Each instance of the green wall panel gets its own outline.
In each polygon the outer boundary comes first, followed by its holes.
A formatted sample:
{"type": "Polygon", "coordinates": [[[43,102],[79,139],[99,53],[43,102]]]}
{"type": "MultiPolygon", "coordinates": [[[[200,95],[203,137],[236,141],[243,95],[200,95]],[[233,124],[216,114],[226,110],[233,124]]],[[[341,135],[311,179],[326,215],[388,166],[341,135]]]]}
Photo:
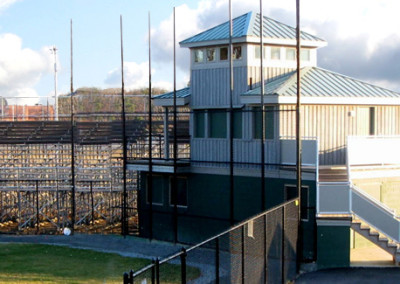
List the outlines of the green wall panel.
{"type": "Polygon", "coordinates": [[[348,267],[350,264],[350,226],[317,226],[317,234],[318,238],[317,245],[317,264],[319,269],[325,268],[338,267],[348,267]]]}

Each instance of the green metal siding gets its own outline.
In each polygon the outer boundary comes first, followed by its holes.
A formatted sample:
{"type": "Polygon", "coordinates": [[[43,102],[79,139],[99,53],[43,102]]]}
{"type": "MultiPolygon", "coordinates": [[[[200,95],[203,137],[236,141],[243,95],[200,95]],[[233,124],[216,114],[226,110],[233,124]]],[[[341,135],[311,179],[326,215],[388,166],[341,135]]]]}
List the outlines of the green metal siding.
{"type": "Polygon", "coordinates": [[[317,247],[317,261],[318,269],[326,268],[341,267],[350,267],[350,226],[318,226],[317,231],[318,238],[317,247]]]}
{"type": "MultiPolygon", "coordinates": [[[[178,241],[184,243],[197,243],[230,227],[230,188],[229,183],[230,179],[228,175],[194,174],[189,174],[187,178],[188,186],[188,208],[178,208],[178,241]]],[[[238,222],[255,215],[261,212],[262,204],[260,186],[260,178],[241,176],[234,176],[234,221],[238,222]]],[[[169,175],[163,175],[164,200],[164,204],[160,206],[153,206],[153,235],[155,239],[173,241],[174,229],[173,207],[168,204],[169,184],[169,175]]],[[[301,222],[305,228],[303,233],[304,245],[303,254],[306,259],[313,259],[315,243],[315,197],[316,187],[314,181],[304,181],[303,185],[308,186],[310,194],[308,207],[312,208],[309,213],[311,217],[308,222],[301,222]]],[[[295,180],[288,179],[266,178],[265,187],[265,207],[268,209],[280,204],[285,201],[284,185],[295,184],[295,180]]],[[[139,202],[140,236],[149,237],[149,203],[139,202]]],[[[139,195],[140,202],[145,192],[145,184],[143,182],[139,195]]]]}

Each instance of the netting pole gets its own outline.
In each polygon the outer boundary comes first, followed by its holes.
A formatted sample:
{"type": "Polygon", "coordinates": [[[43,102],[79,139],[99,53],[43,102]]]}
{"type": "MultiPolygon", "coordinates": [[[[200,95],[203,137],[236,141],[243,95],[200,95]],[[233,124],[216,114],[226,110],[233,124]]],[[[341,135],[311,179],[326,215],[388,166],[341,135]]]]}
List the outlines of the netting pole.
{"type": "Polygon", "coordinates": [[[229,167],[230,176],[229,174],[230,192],[230,222],[232,226],[235,222],[234,213],[234,147],[234,137],[233,133],[234,129],[233,124],[233,106],[234,84],[234,79],[233,56],[233,45],[232,41],[233,33],[232,7],[232,1],[230,0],[229,3],[229,54],[229,64],[230,74],[229,78],[230,82],[229,109],[229,167]]]}
{"type": "Polygon", "coordinates": [[[302,181],[302,153],[301,130],[301,85],[300,62],[301,53],[300,38],[300,0],[296,0],[296,51],[297,59],[296,57],[297,65],[297,92],[296,115],[296,175],[298,196],[299,200],[298,209],[298,230],[297,253],[297,272],[301,271],[300,270],[300,264],[302,260],[302,252],[303,244],[302,231],[301,218],[302,196],[302,187],[301,189],[302,181]]]}

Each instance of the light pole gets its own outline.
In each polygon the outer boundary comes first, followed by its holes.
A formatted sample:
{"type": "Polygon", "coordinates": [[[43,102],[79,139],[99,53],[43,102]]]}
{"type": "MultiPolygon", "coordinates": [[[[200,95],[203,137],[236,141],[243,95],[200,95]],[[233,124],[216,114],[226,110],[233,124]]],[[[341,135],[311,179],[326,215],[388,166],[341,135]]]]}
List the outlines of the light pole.
{"type": "Polygon", "coordinates": [[[57,50],[59,50],[55,47],[57,46],[53,46],[50,50],[53,55],[54,53],[54,86],[55,104],[55,120],[58,120],[58,105],[57,88],[57,50]]]}

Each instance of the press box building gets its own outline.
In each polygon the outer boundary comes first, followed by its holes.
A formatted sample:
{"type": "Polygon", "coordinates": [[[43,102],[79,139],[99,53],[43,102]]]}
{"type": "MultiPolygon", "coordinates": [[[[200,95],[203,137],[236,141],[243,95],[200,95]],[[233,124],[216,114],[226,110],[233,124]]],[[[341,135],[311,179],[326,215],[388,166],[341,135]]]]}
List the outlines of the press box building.
{"type": "MultiPolygon", "coordinates": [[[[229,21],[180,42],[181,47],[190,48],[191,75],[190,86],[175,93],[177,106],[190,108],[190,158],[177,161],[177,197],[175,201],[171,194],[171,181],[173,173],[170,157],[152,161],[152,203],[150,207],[148,180],[149,165],[142,161],[131,161],[129,168],[140,172],[141,179],[139,205],[140,236],[193,244],[227,228],[233,223],[243,220],[296,196],[295,149],[296,57],[296,29],[267,17],[262,19],[265,86],[264,90],[265,118],[265,187],[261,190],[261,155],[260,18],[259,14],[251,12],[233,19],[233,97],[230,91],[229,44],[229,21]],[[233,195],[230,186],[230,131],[233,131],[233,195]],[[231,98],[234,111],[230,117],[231,98]],[[231,116],[233,127],[229,128],[231,116]]],[[[399,222],[384,200],[390,192],[381,189],[386,186],[397,185],[399,154],[393,151],[400,140],[393,136],[400,134],[400,94],[350,77],[317,67],[317,50],[327,44],[323,39],[301,31],[301,76],[303,165],[301,218],[303,227],[303,258],[316,261],[320,267],[349,266],[351,243],[357,231],[396,256],[392,241],[399,241],[399,222]],[[374,228],[389,238],[388,243],[376,241],[368,229],[374,228]],[[360,220],[368,227],[361,227],[360,220]]],[[[173,92],[154,97],[154,103],[170,111],[173,104],[173,92]]]]}

